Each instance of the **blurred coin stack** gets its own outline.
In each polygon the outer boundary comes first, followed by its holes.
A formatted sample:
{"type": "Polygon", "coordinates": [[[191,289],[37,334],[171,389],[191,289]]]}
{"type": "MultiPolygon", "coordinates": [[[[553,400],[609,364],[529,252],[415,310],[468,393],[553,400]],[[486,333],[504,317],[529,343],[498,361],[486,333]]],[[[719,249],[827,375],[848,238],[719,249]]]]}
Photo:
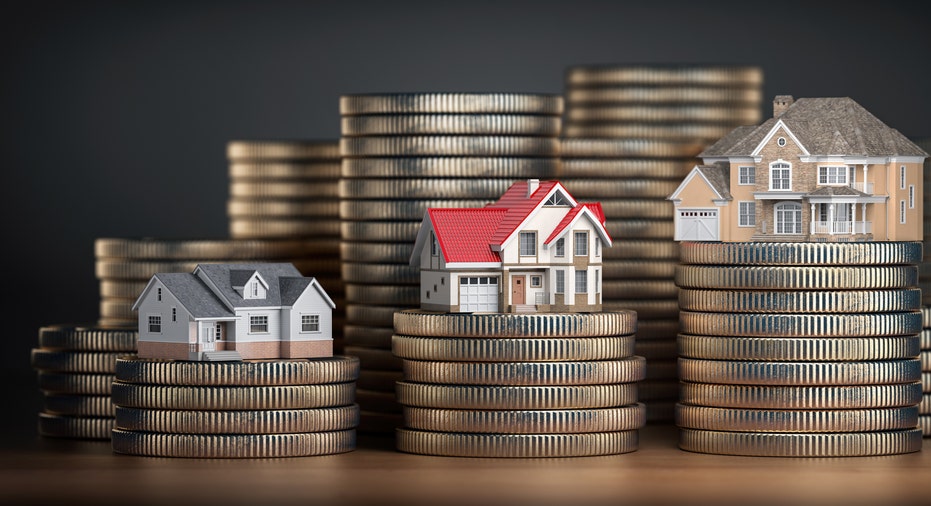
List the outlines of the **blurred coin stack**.
{"type": "MultiPolygon", "coordinates": [[[[922,429],[924,437],[931,437],[931,239],[931,232],[931,190],[931,158],[926,158],[924,162],[923,175],[923,239],[923,258],[919,268],[919,285],[922,291],[922,305],[923,325],[921,340],[922,381],[924,396],[920,405],[919,424],[922,429]]],[[[924,151],[931,153],[931,138],[912,140],[924,151]]]]}
{"type": "Polygon", "coordinates": [[[922,328],[917,266],[922,254],[920,242],[774,243],[683,242],[675,281],[680,288],[681,330],[678,341],[681,394],[676,410],[680,449],[704,453],[757,456],[834,457],[908,453],[921,450],[921,431],[918,427],[918,404],[922,398],[919,332],[922,328]]]}
{"type": "Polygon", "coordinates": [[[754,66],[577,66],[567,69],[565,89],[566,106],[560,180],[577,199],[600,201],[605,213],[607,230],[618,241],[604,252],[603,310],[630,309],[638,311],[637,354],[647,358],[647,379],[641,385],[640,398],[647,406],[647,421],[672,421],[677,392],[675,339],[679,328],[674,270],[678,257],[678,245],[674,240],[673,204],[666,200],[696,163],[696,155],[739,125],[757,124],[761,118],[762,70],[754,66]]]}
{"type": "Polygon", "coordinates": [[[355,385],[360,363],[353,357],[335,356],[321,359],[226,362],[198,362],[137,359],[117,360],[116,380],[113,384],[113,403],[116,407],[116,421],[112,439],[113,450],[118,453],[164,457],[217,458],[268,458],[322,455],[347,452],[355,449],[359,410],[354,401],[355,385]]]}
{"type": "Polygon", "coordinates": [[[342,332],[345,316],[345,290],[340,274],[339,247],[339,212],[338,185],[340,170],[339,143],[335,140],[306,141],[300,140],[238,140],[227,143],[230,186],[227,208],[230,236],[235,239],[302,241],[305,246],[300,265],[294,262],[303,275],[317,278],[337,306],[334,312],[334,349],[339,352],[342,347],[342,332]]]}
{"type": "Polygon", "coordinates": [[[480,207],[497,199],[517,180],[551,178],[556,171],[563,98],[555,95],[490,93],[412,93],[398,94],[347,95],[340,98],[342,171],[339,189],[340,199],[342,276],[346,286],[347,311],[345,333],[346,353],[362,359],[358,398],[363,411],[360,429],[388,434],[401,423],[400,408],[394,397],[394,384],[401,376],[401,362],[390,354],[394,312],[419,306],[419,269],[409,264],[414,241],[427,208],[458,207],[480,207]]]}
{"type": "Polygon", "coordinates": [[[109,394],[114,377],[114,369],[117,358],[135,355],[138,337],[136,329],[112,329],[93,326],[65,325],[52,325],[39,328],[38,347],[32,350],[31,363],[38,373],[38,383],[44,399],[44,410],[39,414],[38,431],[41,436],[83,439],[109,439],[114,423],[114,408],[109,394]]]}
{"type": "Polygon", "coordinates": [[[634,451],[638,448],[638,431],[645,422],[645,407],[637,401],[637,383],[645,376],[645,359],[634,355],[635,312],[629,311],[581,314],[497,314],[435,313],[406,309],[394,316],[396,334],[392,338],[392,352],[403,361],[403,380],[397,383],[398,401],[403,405],[404,425],[396,431],[399,451],[429,455],[479,457],[564,457],[619,454],[634,451]]]}

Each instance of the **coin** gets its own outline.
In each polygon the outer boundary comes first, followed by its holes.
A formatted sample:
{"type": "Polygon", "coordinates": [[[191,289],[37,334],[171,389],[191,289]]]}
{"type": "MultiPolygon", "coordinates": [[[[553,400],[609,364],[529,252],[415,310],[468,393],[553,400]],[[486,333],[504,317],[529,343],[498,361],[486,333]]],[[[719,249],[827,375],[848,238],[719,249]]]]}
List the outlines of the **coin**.
{"type": "Polygon", "coordinates": [[[684,241],[680,243],[681,253],[681,263],[686,264],[749,265],[851,266],[860,265],[887,266],[916,264],[920,262],[922,257],[922,247],[920,242],[886,242],[882,241],[868,242],[826,243],[804,242],[795,243],[745,242],[694,242],[684,241]]]}
{"type": "Polygon", "coordinates": [[[625,431],[639,429],[645,424],[645,408],[642,403],[622,407],[580,410],[528,410],[514,411],[439,409],[411,407],[403,407],[405,428],[430,431],[451,432],[517,434],[552,434],[625,431]]]}
{"type": "Polygon", "coordinates": [[[485,386],[425,384],[403,381],[397,383],[397,402],[406,406],[458,409],[515,410],[606,408],[629,405],[637,402],[637,383],[602,385],[519,386],[485,386]]]}
{"type": "MultiPolygon", "coordinates": [[[[240,218],[244,219],[253,218],[293,218],[338,217],[340,201],[335,199],[327,200],[319,199],[309,200],[249,199],[233,198],[227,201],[227,215],[231,218],[240,218]]],[[[312,252],[314,248],[309,248],[312,252]]]]}
{"type": "Polygon", "coordinates": [[[575,177],[566,181],[563,185],[574,195],[584,195],[586,199],[609,198],[617,199],[624,198],[664,198],[675,191],[681,182],[674,180],[627,178],[628,179],[611,179],[581,178],[575,177]]]}
{"type": "Polygon", "coordinates": [[[444,156],[426,157],[380,158],[347,158],[342,161],[342,178],[461,178],[466,177],[524,179],[529,178],[548,179],[557,173],[560,163],[558,159],[542,157],[448,157],[444,156]]]}
{"type": "Polygon", "coordinates": [[[600,199],[603,211],[608,220],[620,219],[637,218],[646,220],[651,219],[667,219],[673,215],[673,208],[671,202],[665,200],[653,199],[637,199],[625,198],[623,199],[600,199]]]}
{"type": "Polygon", "coordinates": [[[380,304],[384,303],[401,304],[415,306],[420,303],[420,286],[392,285],[359,285],[351,284],[346,287],[346,300],[350,302],[365,304],[380,304]]]}
{"type": "Polygon", "coordinates": [[[343,241],[340,245],[340,256],[343,262],[358,263],[409,263],[413,250],[413,243],[367,243],[343,241]]]}
{"type": "Polygon", "coordinates": [[[670,339],[675,340],[679,332],[679,324],[677,319],[673,321],[665,320],[638,320],[638,327],[636,335],[637,341],[649,339],[670,339]]]}
{"type": "Polygon", "coordinates": [[[339,383],[319,385],[255,386],[198,386],[150,385],[127,383],[117,381],[112,384],[113,404],[122,407],[130,407],[160,409],[230,410],[275,409],[300,409],[351,405],[354,401],[355,383],[339,383]]]}
{"type": "Polygon", "coordinates": [[[391,342],[392,353],[397,357],[416,360],[492,362],[529,362],[609,360],[632,356],[634,349],[634,336],[585,337],[515,338],[469,338],[421,337],[402,335],[393,335],[391,342]]]}
{"type": "Polygon", "coordinates": [[[405,380],[413,382],[464,385],[585,385],[631,383],[644,379],[646,375],[646,362],[643,357],[635,356],[618,360],[542,362],[450,362],[411,360],[403,360],[402,364],[405,380]]]}
{"type": "Polygon", "coordinates": [[[77,324],[44,326],[39,329],[38,343],[41,348],[84,351],[135,352],[138,339],[138,332],[136,328],[110,329],[97,327],[93,325],[77,324]]]}
{"type": "Polygon", "coordinates": [[[352,304],[346,304],[346,313],[347,321],[357,325],[391,328],[395,312],[409,309],[409,307],[387,306],[379,306],[352,304]]]}
{"type": "Polygon", "coordinates": [[[601,104],[593,105],[577,104],[567,109],[565,116],[567,122],[576,123],[617,122],[658,123],[716,123],[732,129],[735,125],[749,125],[758,123],[761,118],[759,105],[736,106],[731,105],[637,104],[615,104],[608,106],[601,104]]]}
{"type": "Polygon", "coordinates": [[[41,436],[61,438],[90,439],[109,439],[114,423],[113,417],[86,417],[68,416],[40,413],[39,415],[38,432],[41,436]]]}
{"type": "Polygon", "coordinates": [[[257,199],[309,199],[330,198],[334,200],[338,198],[338,181],[270,181],[266,180],[248,181],[233,180],[230,184],[229,193],[232,198],[257,199]]]}
{"type": "Polygon", "coordinates": [[[918,410],[917,406],[852,410],[772,410],[707,407],[676,404],[675,424],[681,428],[746,432],[864,432],[909,429],[914,428],[918,422],[918,410]]]}
{"type": "Polygon", "coordinates": [[[912,406],[919,403],[922,395],[920,382],[890,385],[787,386],[761,385],[710,384],[683,382],[680,387],[679,401],[685,404],[718,407],[770,409],[855,409],[912,406]]]}
{"type": "Polygon", "coordinates": [[[912,382],[920,380],[920,361],[915,359],[848,362],[782,362],[726,361],[693,359],[680,357],[678,361],[679,380],[690,382],[725,384],[777,385],[796,385],[800,386],[827,385],[887,384],[912,382]]]}
{"type": "Polygon", "coordinates": [[[83,373],[112,373],[118,358],[128,354],[124,352],[108,352],[90,351],[86,352],[50,350],[39,348],[32,348],[30,357],[32,367],[39,370],[60,372],[83,373]]]}
{"type": "Polygon", "coordinates": [[[678,243],[672,241],[662,240],[617,240],[611,247],[603,249],[603,257],[605,260],[612,259],[634,259],[641,260],[646,258],[651,260],[668,259],[678,259],[679,251],[678,243]]]}
{"type": "MultiPolygon", "coordinates": [[[[615,159],[593,158],[576,158],[563,155],[557,176],[565,178],[615,178],[676,179],[680,180],[686,176],[697,163],[692,157],[681,160],[641,158],[619,158],[615,159]]],[[[672,203],[664,198],[662,202],[668,206],[670,216],[672,213],[672,203]]]]}
{"type": "Polygon", "coordinates": [[[912,335],[921,331],[921,317],[919,312],[836,314],[825,313],[821,314],[711,313],[681,311],[679,315],[681,331],[686,334],[720,336],[793,337],[831,337],[846,336],[850,337],[912,335]]]}
{"type": "MultiPolygon", "coordinates": [[[[415,286],[419,284],[420,278],[419,266],[412,266],[408,264],[390,264],[356,263],[342,262],[342,276],[346,283],[374,284],[385,283],[395,285],[410,285],[415,286]]],[[[384,301],[390,303],[403,303],[400,301],[384,301]]]]}
{"type": "Polygon", "coordinates": [[[130,299],[134,302],[148,284],[148,281],[118,280],[107,280],[100,280],[99,286],[99,290],[102,300],[123,299],[130,299]]]}
{"type": "Polygon", "coordinates": [[[678,290],[672,280],[653,279],[643,280],[619,281],[611,279],[603,280],[602,287],[602,294],[605,299],[616,299],[624,297],[628,298],[651,299],[676,299],[678,290]]]}
{"type": "Polygon", "coordinates": [[[101,318],[108,318],[132,320],[137,319],[137,313],[132,309],[135,299],[112,299],[102,298],[99,305],[101,318]]]}
{"type": "Polygon", "coordinates": [[[803,457],[841,457],[900,454],[921,451],[921,429],[870,432],[826,433],[781,433],[765,432],[761,433],[710,431],[687,429],[680,429],[679,447],[684,450],[702,453],[750,456],[803,457]]]}
{"type": "Polygon", "coordinates": [[[324,357],[326,358],[221,362],[157,360],[138,358],[116,360],[116,380],[127,382],[157,385],[213,385],[217,386],[250,385],[302,385],[352,382],[358,378],[359,370],[359,361],[356,357],[342,356],[324,357]]]}
{"type": "Polygon", "coordinates": [[[275,434],[325,432],[350,429],[358,426],[359,416],[359,405],[346,406],[311,409],[277,410],[227,410],[215,411],[142,409],[122,407],[116,408],[115,428],[126,430],[167,433],[213,434],[275,434]]]}
{"type": "Polygon", "coordinates": [[[676,270],[675,283],[682,288],[723,289],[834,290],[881,289],[905,288],[917,286],[917,266],[851,266],[729,266],[681,265],[676,270]]]}
{"type": "Polygon", "coordinates": [[[97,258],[120,258],[140,260],[146,259],[163,261],[172,260],[194,260],[199,261],[214,260],[221,261],[301,257],[309,250],[313,251],[316,245],[314,242],[289,240],[274,241],[221,239],[205,240],[198,239],[188,240],[144,238],[97,238],[94,244],[94,253],[97,258]]]}
{"type": "Polygon", "coordinates": [[[467,114],[518,114],[559,115],[563,114],[563,99],[561,95],[501,93],[398,93],[394,94],[354,94],[340,96],[340,115],[347,116],[369,114],[440,114],[444,113],[467,114]]]}
{"type": "Polygon", "coordinates": [[[483,114],[394,114],[390,115],[376,115],[344,116],[341,120],[341,133],[343,137],[396,135],[513,135],[546,136],[554,137],[560,135],[561,117],[552,115],[483,114]]]}
{"type": "Polygon", "coordinates": [[[386,243],[387,242],[414,243],[421,225],[421,221],[343,221],[339,224],[341,237],[345,241],[386,243]]]}
{"type": "Polygon", "coordinates": [[[760,67],[746,66],[707,66],[673,65],[668,66],[654,65],[581,65],[568,68],[566,72],[566,87],[582,87],[608,85],[679,85],[693,86],[698,85],[715,86],[729,88],[750,88],[757,89],[763,84],[763,71],[760,67]]]}
{"type": "Polygon", "coordinates": [[[733,124],[676,124],[633,122],[617,122],[605,123],[575,122],[568,122],[563,126],[564,138],[604,138],[637,139],[676,142],[699,141],[710,144],[727,135],[735,128],[733,124]]]}
{"type": "MultiPolygon", "coordinates": [[[[491,203],[492,199],[416,199],[394,200],[353,200],[345,199],[340,202],[340,218],[349,221],[422,221],[428,208],[479,208],[491,203]]],[[[361,259],[356,261],[365,261],[361,259]]]]}
{"type": "Polygon", "coordinates": [[[229,228],[231,237],[245,239],[274,239],[302,237],[312,238],[327,237],[339,237],[339,222],[335,219],[319,220],[289,219],[253,219],[231,218],[229,222],[229,228]]]}
{"type": "Polygon", "coordinates": [[[341,175],[341,164],[339,160],[312,163],[303,162],[295,163],[263,162],[234,162],[229,164],[228,171],[229,178],[234,181],[290,179],[297,180],[314,180],[324,182],[328,180],[336,181],[341,175]]]}
{"type": "MultiPolygon", "coordinates": [[[[486,199],[493,200],[505,193],[515,181],[510,179],[454,178],[407,178],[403,179],[344,179],[339,182],[339,196],[344,199],[431,199],[441,195],[450,199],[486,199]]],[[[451,207],[448,205],[440,207],[451,207]]]]}
{"type": "Polygon", "coordinates": [[[918,336],[864,337],[814,337],[810,338],[798,337],[699,336],[684,334],[680,334],[678,338],[678,354],[683,357],[714,360],[804,361],[856,361],[902,359],[913,358],[918,355],[918,336]]]}
{"type": "Polygon", "coordinates": [[[606,231],[613,237],[629,237],[633,239],[667,239],[672,240],[675,230],[674,221],[670,220],[627,220],[613,219],[606,222],[606,231]]]}
{"type": "Polygon", "coordinates": [[[361,325],[350,325],[348,324],[343,327],[343,340],[346,346],[366,347],[370,347],[386,349],[390,349],[392,345],[393,328],[389,327],[373,327],[361,325]]]}
{"type": "Polygon", "coordinates": [[[638,383],[638,396],[641,401],[661,399],[677,399],[679,392],[679,381],[676,379],[660,379],[656,380],[645,380],[638,383]]]}
{"type": "Polygon", "coordinates": [[[227,159],[232,160],[260,160],[264,161],[277,160],[286,160],[290,161],[303,160],[340,159],[337,140],[235,140],[227,143],[227,159]]]}
{"type": "Polygon", "coordinates": [[[682,289],[679,293],[679,305],[682,310],[716,312],[828,313],[859,313],[905,311],[917,310],[920,306],[921,291],[917,289],[887,290],[826,290],[810,291],[756,290],[716,290],[682,289]]]}
{"type": "Polygon", "coordinates": [[[923,415],[919,415],[919,429],[922,431],[923,437],[927,438],[927,437],[931,436],[931,416],[923,415]]]}
{"type": "Polygon", "coordinates": [[[115,374],[81,374],[38,371],[38,385],[40,390],[48,394],[98,395],[110,395],[112,384],[115,378],[115,374]]]}
{"type": "Polygon", "coordinates": [[[286,434],[174,434],[128,431],[114,428],[112,435],[112,445],[115,453],[162,457],[212,458],[273,458],[324,455],[349,452],[355,449],[356,443],[355,430],[286,434]]]}
{"type": "Polygon", "coordinates": [[[517,313],[476,314],[464,313],[433,313],[415,309],[399,311],[394,317],[394,329],[399,334],[422,336],[449,337],[588,337],[630,335],[636,330],[636,314],[632,311],[618,311],[598,313],[539,313],[535,314],[517,313]]]}
{"type": "Polygon", "coordinates": [[[625,280],[642,279],[666,278],[670,279],[669,284],[675,287],[671,280],[678,262],[670,260],[666,261],[660,260],[612,260],[604,260],[602,264],[604,283],[617,279],[625,280]]]}
{"type": "Polygon", "coordinates": [[[713,87],[685,84],[670,87],[624,85],[620,86],[592,88],[580,88],[572,87],[566,90],[565,97],[568,104],[573,106],[577,104],[618,104],[622,103],[641,104],[650,103],[673,104],[679,103],[698,104],[739,104],[759,106],[763,101],[762,89],[750,87],[746,88],[713,87]]]}
{"type": "Polygon", "coordinates": [[[412,136],[370,137],[343,137],[340,141],[340,148],[343,157],[373,157],[450,156],[554,157],[559,155],[559,140],[554,137],[455,135],[412,136]]]}
{"type": "Polygon", "coordinates": [[[541,458],[546,457],[570,457],[604,455],[610,455],[636,451],[638,447],[638,431],[634,431],[570,434],[475,434],[419,431],[400,428],[396,430],[396,447],[401,452],[431,455],[469,457],[541,458]]]}
{"type": "Polygon", "coordinates": [[[637,158],[641,157],[662,158],[681,158],[697,156],[704,148],[702,143],[691,141],[654,140],[650,139],[615,139],[567,138],[562,140],[561,149],[561,156],[568,158],[637,158]]]}
{"type": "Polygon", "coordinates": [[[358,357],[363,370],[380,370],[397,371],[401,370],[401,360],[393,355],[390,350],[385,350],[373,348],[360,348],[348,346],[344,349],[347,355],[358,357]]]}
{"type": "MultiPolygon", "coordinates": [[[[673,298],[669,300],[658,299],[654,300],[632,299],[608,299],[603,302],[602,307],[603,311],[632,311],[636,313],[638,320],[675,319],[679,313],[678,305],[676,300],[673,298]]],[[[630,294],[631,297],[636,297],[636,294],[630,294]]]]}
{"type": "Polygon", "coordinates": [[[87,417],[113,417],[115,414],[115,407],[112,403],[109,395],[44,395],[44,401],[45,411],[49,414],[70,416],[87,417]]]}

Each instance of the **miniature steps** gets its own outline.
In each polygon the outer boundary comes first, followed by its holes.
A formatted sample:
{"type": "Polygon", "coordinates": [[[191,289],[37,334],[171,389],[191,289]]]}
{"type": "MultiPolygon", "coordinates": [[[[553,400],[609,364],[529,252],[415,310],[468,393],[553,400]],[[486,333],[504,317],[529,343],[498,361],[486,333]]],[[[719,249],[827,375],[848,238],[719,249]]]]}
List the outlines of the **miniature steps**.
{"type": "Polygon", "coordinates": [[[514,313],[536,313],[536,306],[529,304],[515,304],[514,307],[514,313]]]}
{"type": "Polygon", "coordinates": [[[243,361],[242,357],[239,352],[231,350],[227,351],[215,351],[203,352],[203,360],[206,361],[216,362],[223,361],[243,361]]]}

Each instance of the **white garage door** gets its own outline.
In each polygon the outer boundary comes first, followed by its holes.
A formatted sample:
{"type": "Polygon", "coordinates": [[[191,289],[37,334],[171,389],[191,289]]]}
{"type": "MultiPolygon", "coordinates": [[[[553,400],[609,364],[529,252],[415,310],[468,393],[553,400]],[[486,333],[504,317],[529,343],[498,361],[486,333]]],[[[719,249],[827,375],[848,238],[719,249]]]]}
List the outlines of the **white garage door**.
{"type": "Polygon", "coordinates": [[[498,277],[461,277],[459,297],[460,311],[465,312],[498,312],[498,277]]]}
{"type": "Polygon", "coordinates": [[[679,210],[675,234],[675,240],[682,241],[715,241],[719,240],[719,218],[717,209],[692,209],[690,210],[679,210]]]}

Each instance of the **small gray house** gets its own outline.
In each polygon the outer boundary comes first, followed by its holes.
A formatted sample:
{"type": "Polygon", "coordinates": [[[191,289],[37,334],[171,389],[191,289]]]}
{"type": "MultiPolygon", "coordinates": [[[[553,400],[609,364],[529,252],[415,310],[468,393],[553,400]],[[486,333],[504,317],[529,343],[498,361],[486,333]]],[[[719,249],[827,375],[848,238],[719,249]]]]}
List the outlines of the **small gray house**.
{"type": "Polygon", "coordinates": [[[138,311],[139,331],[138,356],[144,358],[186,360],[219,360],[291,358],[306,358],[332,356],[332,314],[335,304],[314,277],[304,277],[291,263],[258,263],[254,264],[200,264],[190,273],[158,273],[153,276],[134,304],[133,309],[138,311]]]}

